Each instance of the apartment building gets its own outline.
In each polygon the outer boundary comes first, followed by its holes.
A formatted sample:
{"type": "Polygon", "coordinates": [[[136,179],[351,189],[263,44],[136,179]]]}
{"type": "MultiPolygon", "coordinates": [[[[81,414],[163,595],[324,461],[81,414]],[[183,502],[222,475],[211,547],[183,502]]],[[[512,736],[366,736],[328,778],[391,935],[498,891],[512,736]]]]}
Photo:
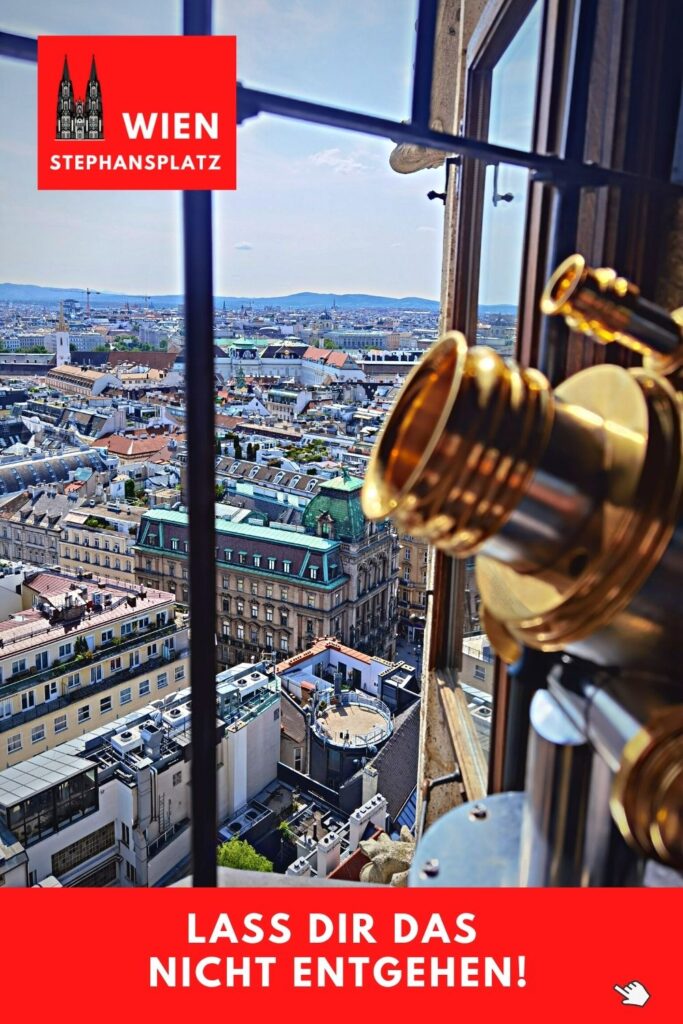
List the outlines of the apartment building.
{"type": "Polygon", "coordinates": [[[31,485],[28,490],[4,499],[0,507],[0,557],[15,561],[25,561],[39,566],[54,565],[59,561],[59,542],[63,531],[62,518],[78,504],[76,494],[58,493],[56,483],[41,485],[31,485]]]}
{"type": "MultiPolygon", "coordinates": [[[[190,690],[185,688],[167,698],[147,701],[141,708],[0,773],[0,885],[119,886],[151,886],[168,883],[176,874],[190,871],[190,690]]],[[[245,663],[217,677],[216,774],[219,822],[232,818],[246,803],[276,778],[280,744],[279,683],[270,665],[245,663]]]]}
{"type": "MultiPolygon", "coordinates": [[[[190,842],[189,749],[190,689],[183,689],[110,723],[110,728],[94,730],[0,773],[0,884],[17,887],[46,884],[64,886],[152,886],[166,884],[174,872],[188,867],[190,842]]],[[[231,817],[277,776],[280,747],[280,685],[269,666],[249,664],[219,675],[216,681],[216,776],[219,822],[231,817]]]]}
{"type": "Polygon", "coordinates": [[[110,503],[106,505],[85,505],[78,509],[73,509],[62,519],[59,546],[59,564],[68,572],[88,571],[133,584],[135,580],[135,553],[134,548],[142,513],[139,507],[126,504],[110,503]]]}
{"type": "MultiPolygon", "coordinates": [[[[216,522],[216,602],[219,662],[226,666],[272,650],[284,657],[306,649],[317,636],[335,636],[355,647],[391,659],[395,648],[396,614],[396,539],[387,524],[367,524],[360,508],[360,480],[346,476],[323,482],[316,497],[306,506],[302,528],[268,525],[266,515],[241,510],[247,518],[228,520],[219,515],[216,522]]],[[[186,512],[160,509],[144,513],[136,548],[136,576],[141,583],[173,592],[183,605],[188,599],[188,529],[186,512]]]]}
{"type": "Polygon", "coordinates": [[[173,594],[105,579],[95,580],[89,572],[79,576],[55,570],[41,570],[26,577],[22,585],[22,609],[0,622],[0,765],[10,766],[114,720],[120,713],[146,705],[152,696],[168,694],[188,685],[188,630],[175,626],[173,594]]]}
{"type": "Polygon", "coordinates": [[[399,536],[400,549],[399,556],[398,605],[399,632],[411,643],[421,644],[423,640],[427,609],[427,589],[429,545],[424,539],[405,534],[399,536]]]}

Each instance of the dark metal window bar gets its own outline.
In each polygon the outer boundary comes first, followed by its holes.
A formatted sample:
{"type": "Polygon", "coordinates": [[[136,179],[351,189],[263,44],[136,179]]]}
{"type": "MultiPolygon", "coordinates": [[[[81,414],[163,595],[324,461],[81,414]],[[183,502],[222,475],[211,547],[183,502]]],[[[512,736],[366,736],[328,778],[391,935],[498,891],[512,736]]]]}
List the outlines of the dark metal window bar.
{"type": "MultiPolygon", "coordinates": [[[[212,233],[211,192],[184,192],[183,203],[186,349],[186,395],[189,459],[190,593],[192,716],[192,845],[193,885],[215,887],[217,877],[215,852],[217,843],[215,757],[215,610],[214,579],[215,424],[214,419],[212,233]]],[[[464,136],[437,132],[429,127],[438,0],[419,0],[411,121],[404,123],[237,85],[238,123],[263,113],[441,150],[448,154],[495,164],[505,163],[528,168],[533,180],[545,182],[558,191],[608,187],[633,188],[641,191],[681,191],[670,182],[581,162],[573,153],[566,157],[520,151],[464,136]]],[[[183,0],[183,35],[211,35],[212,0],[183,0]]],[[[37,62],[37,40],[0,31],[0,57],[37,62]]],[[[580,7],[591,8],[593,0],[584,0],[580,7]]]]}

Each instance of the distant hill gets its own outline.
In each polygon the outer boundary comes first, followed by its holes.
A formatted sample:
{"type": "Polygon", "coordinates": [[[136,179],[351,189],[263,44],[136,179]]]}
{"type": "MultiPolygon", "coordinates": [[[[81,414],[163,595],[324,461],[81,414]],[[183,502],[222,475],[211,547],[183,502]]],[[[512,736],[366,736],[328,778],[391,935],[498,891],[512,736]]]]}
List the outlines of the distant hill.
{"type": "MultiPolygon", "coordinates": [[[[343,294],[306,292],[288,295],[268,297],[249,297],[215,296],[216,307],[225,306],[230,309],[238,309],[245,305],[260,310],[269,306],[297,309],[329,309],[334,304],[340,309],[394,309],[437,312],[440,305],[437,301],[418,297],[395,298],[368,294],[343,294]]],[[[85,302],[85,293],[79,289],[55,288],[26,284],[1,283],[0,288],[0,301],[42,303],[50,305],[69,299],[85,302]]],[[[91,306],[119,303],[141,304],[145,301],[141,295],[103,292],[89,296],[91,306]]],[[[156,295],[148,297],[151,305],[168,306],[183,304],[183,295],[156,295]]]]}

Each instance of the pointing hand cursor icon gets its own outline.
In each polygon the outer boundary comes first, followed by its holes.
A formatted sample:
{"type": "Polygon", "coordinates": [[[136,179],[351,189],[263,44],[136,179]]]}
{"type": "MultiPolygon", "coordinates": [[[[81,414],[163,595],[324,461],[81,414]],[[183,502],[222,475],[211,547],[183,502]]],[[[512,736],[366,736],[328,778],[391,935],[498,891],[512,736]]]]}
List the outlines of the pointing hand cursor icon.
{"type": "Polygon", "coordinates": [[[621,1005],[644,1006],[650,997],[649,993],[641,983],[637,981],[633,981],[622,988],[616,984],[614,987],[615,991],[624,997],[621,1005]]]}

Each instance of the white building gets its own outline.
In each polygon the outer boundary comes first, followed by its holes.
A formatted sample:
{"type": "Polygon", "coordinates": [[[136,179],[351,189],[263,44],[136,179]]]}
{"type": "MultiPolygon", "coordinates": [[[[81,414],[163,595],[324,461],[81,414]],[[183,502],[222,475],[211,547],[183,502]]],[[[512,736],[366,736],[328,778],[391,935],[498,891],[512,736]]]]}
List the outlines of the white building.
{"type": "MultiPolygon", "coordinates": [[[[0,884],[16,887],[46,884],[69,886],[157,886],[190,861],[191,692],[188,688],[148,706],[0,773],[0,884]]],[[[216,771],[219,822],[230,817],[276,777],[280,746],[279,683],[270,666],[263,664],[241,664],[217,677],[216,771]]]]}

